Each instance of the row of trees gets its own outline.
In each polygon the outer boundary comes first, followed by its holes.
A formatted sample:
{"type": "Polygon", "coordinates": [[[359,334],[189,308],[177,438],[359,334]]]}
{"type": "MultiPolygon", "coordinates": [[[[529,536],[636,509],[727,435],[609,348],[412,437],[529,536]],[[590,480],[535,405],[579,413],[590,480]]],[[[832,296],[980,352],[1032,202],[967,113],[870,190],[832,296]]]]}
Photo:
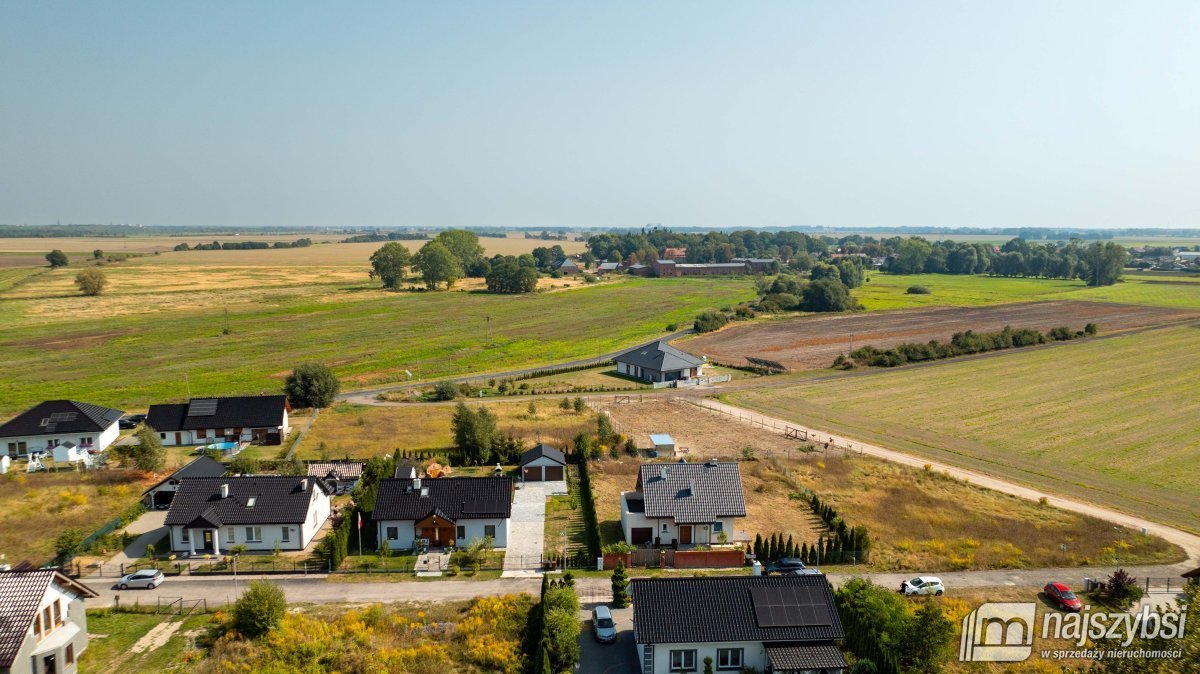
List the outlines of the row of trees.
{"type": "Polygon", "coordinates": [[[204,250],[250,250],[299,248],[308,247],[313,244],[312,240],[306,237],[291,242],[281,241],[272,242],[252,241],[220,242],[215,240],[210,243],[200,243],[193,245],[183,242],[173,247],[173,251],[204,250]]]}
{"type": "Polygon", "coordinates": [[[517,256],[497,255],[486,259],[477,234],[466,230],[447,230],[440,233],[414,254],[398,241],[390,241],[372,254],[370,277],[381,281],[385,288],[398,289],[403,285],[410,271],[417,273],[427,289],[449,288],[462,278],[485,278],[489,291],[497,293],[523,293],[535,291],[539,272],[550,273],[557,262],[565,258],[565,253],[559,245],[535,248],[532,252],[517,256]]]}
{"type": "Polygon", "coordinates": [[[1125,248],[1111,241],[1086,244],[1079,242],[1036,244],[1017,238],[1006,242],[997,252],[988,244],[941,241],[932,243],[922,238],[913,237],[902,241],[888,257],[887,271],[898,274],[936,273],[955,274],[975,274],[988,273],[999,276],[1082,279],[1092,286],[1110,285],[1118,281],[1128,254],[1125,248]]]}
{"type": "Polygon", "coordinates": [[[589,253],[596,259],[629,264],[647,264],[659,257],[659,252],[665,248],[687,248],[687,263],[717,263],[730,262],[737,257],[777,258],[787,263],[797,254],[822,254],[828,250],[832,239],[817,237],[794,231],[771,232],[748,230],[729,232],[682,233],[664,229],[643,229],[636,232],[599,234],[589,237],[587,244],[589,253]]]}
{"type": "Polygon", "coordinates": [[[525,650],[529,658],[530,665],[529,670],[537,674],[556,674],[573,671],[580,658],[579,638],[582,628],[578,615],[580,607],[572,576],[568,573],[559,581],[551,581],[548,576],[543,576],[539,601],[531,610],[526,631],[525,650]]]}
{"type": "Polygon", "coordinates": [[[941,343],[934,339],[926,343],[903,343],[886,350],[867,345],[853,351],[848,359],[842,354],[831,365],[836,368],[846,369],[855,364],[879,367],[893,367],[912,362],[920,362],[1011,348],[1016,348],[1097,335],[1098,325],[1089,322],[1083,330],[1075,331],[1065,326],[1056,327],[1045,333],[1033,329],[1005,327],[1001,332],[977,333],[970,330],[953,334],[950,343],[941,343]]]}
{"type": "Polygon", "coordinates": [[[915,612],[910,611],[909,602],[893,590],[876,585],[867,579],[851,578],[834,592],[835,602],[846,633],[845,644],[860,658],[855,671],[900,674],[910,672],[938,672],[951,654],[950,645],[954,637],[954,624],[946,615],[939,601],[929,596],[915,612]],[[863,661],[870,661],[873,667],[865,666],[863,661]]]}

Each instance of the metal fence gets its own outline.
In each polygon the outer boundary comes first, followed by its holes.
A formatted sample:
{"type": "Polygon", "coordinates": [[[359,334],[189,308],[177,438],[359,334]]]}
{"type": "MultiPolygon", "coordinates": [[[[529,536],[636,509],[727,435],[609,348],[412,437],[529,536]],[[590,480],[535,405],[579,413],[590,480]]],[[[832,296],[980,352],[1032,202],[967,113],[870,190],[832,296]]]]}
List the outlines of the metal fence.
{"type": "Polygon", "coordinates": [[[827,450],[836,449],[846,453],[863,454],[863,446],[844,439],[795,427],[774,419],[736,408],[731,410],[703,399],[681,398],[672,398],[672,400],[682,400],[712,413],[730,417],[757,427],[784,434],[787,438],[810,442],[815,447],[827,450]]]}

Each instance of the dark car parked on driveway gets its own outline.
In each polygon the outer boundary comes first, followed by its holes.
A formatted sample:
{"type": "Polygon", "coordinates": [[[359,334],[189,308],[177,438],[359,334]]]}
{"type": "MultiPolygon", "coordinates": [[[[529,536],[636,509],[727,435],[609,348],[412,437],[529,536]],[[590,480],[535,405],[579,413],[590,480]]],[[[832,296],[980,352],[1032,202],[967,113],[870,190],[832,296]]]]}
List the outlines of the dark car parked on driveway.
{"type": "Polygon", "coordinates": [[[122,417],[118,422],[119,429],[133,429],[145,421],[147,415],[143,414],[132,414],[122,417]]]}
{"type": "Polygon", "coordinates": [[[795,558],[783,558],[771,563],[764,568],[764,575],[776,574],[785,575],[795,575],[818,574],[821,573],[815,569],[808,569],[802,560],[795,558]]]}

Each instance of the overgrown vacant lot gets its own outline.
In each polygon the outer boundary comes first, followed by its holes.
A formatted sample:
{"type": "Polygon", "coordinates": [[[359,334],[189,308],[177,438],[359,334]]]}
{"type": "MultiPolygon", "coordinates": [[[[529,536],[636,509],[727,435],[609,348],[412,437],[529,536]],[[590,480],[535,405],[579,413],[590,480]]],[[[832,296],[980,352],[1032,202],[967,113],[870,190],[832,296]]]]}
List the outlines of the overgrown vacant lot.
{"type": "MultiPolygon", "coordinates": [[[[682,445],[686,439],[695,462],[713,457],[740,461],[745,447],[753,448],[754,460],[740,464],[749,515],[736,529],[766,535],[778,531],[795,536],[797,541],[812,543],[821,529],[805,502],[789,497],[801,487],[810,489],[836,508],[850,525],[867,525],[875,547],[871,565],[882,570],[936,570],[1059,566],[1114,562],[1118,553],[1123,563],[1178,561],[1183,553],[1163,540],[1131,533],[1118,533],[1106,522],[1030,502],[931,473],[899,466],[869,457],[802,451],[798,442],[680,402],[657,401],[609,408],[622,429],[638,438],[651,432],[671,432],[682,445]],[[1059,546],[1065,542],[1069,548],[1064,555],[1059,546]]],[[[637,459],[627,457],[618,461],[602,460],[592,472],[602,533],[607,541],[619,538],[619,493],[635,488],[637,459]]]]}
{"type": "Polygon", "coordinates": [[[87,649],[79,659],[79,673],[84,674],[120,674],[126,672],[162,672],[180,666],[186,658],[200,655],[191,644],[213,616],[206,614],[194,614],[185,618],[162,614],[115,612],[106,609],[88,610],[88,630],[90,637],[87,649]],[[171,631],[162,642],[152,636],[146,638],[152,629],[164,623],[176,623],[180,626],[165,628],[171,631]]]}
{"type": "MultiPolygon", "coordinates": [[[[254,288],[231,291],[214,287],[161,294],[63,298],[70,306],[93,312],[111,302],[119,315],[80,321],[72,307],[44,315],[38,307],[41,299],[0,299],[0,312],[13,317],[0,342],[0,362],[5,363],[5,386],[0,387],[0,414],[7,415],[44,398],[48,386],[68,397],[132,410],[157,402],[186,398],[184,375],[189,377],[192,395],[228,395],[278,390],[286,373],[299,362],[318,361],[330,364],[348,389],[405,380],[409,371],[428,378],[564,361],[629,346],[660,336],[668,323],[685,324],[701,310],[728,305],[754,295],[749,279],[629,279],[566,291],[512,297],[463,292],[385,293],[363,281],[347,284],[307,285],[306,271],[298,270],[296,287],[254,288]],[[207,291],[228,299],[230,335],[221,334],[226,320],[220,303],[192,309],[193,295],[207,291]],[[491,346],[487,340],[487,317],[491,317],[491,346]],[[183,308],[166,308],[174,297],[183,308]]],[[[22,293],[35,292],[44,282],[60,283],[57,273],[44,275],[18,288],[22,293]]],[[[178,268],[160,265],[145,268],[169,281],[178,268]]]]}
{"type": "Polygon", "coordinates": [[[1128,274],[1122,282],[1108,287],[1089,288],[1080,280],[1041,279],[935,274],[911,275],[894,275],[874,271],[868,275],[869,281],[852,292],[867,310],[876,310],[936,306],[976,306],[1002,303],[1044,300],[1068,300],[1105,301],[1184,309],[1200,309],[1200,286],[1162,283],[1162,277],[1146,274],[1128,274]],[[907,294],[905,290],[914,285],[925,286],[932,291],[929,295],[907,294]]]}
{"type": "Polygon", "coordinates": [[[776,361],[791,369],[828,368],[837,356],[847,352],[851,337],[855,348],[868,345],[884,350],[902,343],[948,342],[954,333],[969,330],[977,332],[997,332],[1008,326],[1046,331],[1059,326],[1080,330],[1088,323],[1096,323],[1104,334],[1200,317],[1200,312],[1100,302],[1048,301],[1033,303],[1018,303],[976,307],[931,307],[896,311],[843,314],[819,314],[734,325],[723,330],[685,341],[680,345],[693,353],[705,355],[719,362],[744,366],[747,355],[776,361]]]}
{"type": "Polygon", "coordinates": [[[943,363],[933,367],[893,370],[780,389],[738,392],[729,396],[734,403],[850,436],[1024,482],[1051,491],[1073,495],[1200,532],[1200,383],[1191,366],[1200,350],[1200,328],[1184,326],[1069,344],[1057,348],[1007,352],[983,359],[943,363]]]}
{"type": "Polygon", "coordinates": [[[66,529],[77,529],[88,535],[135,503],[149,483],[131,471],[112,469],[81,474],[77,472],[39,473],[30,474],[16,472],[0,477],[0,510],[4,515],[0,520],[0,549],[12,563],[28,560],[38,564],[47,562],[55,556],[54,538],[66,529]]]}
{"type": "MultiPolygon", "coordinates": [[[[430,450],[445,454],[453,445],[451,421],[455,406],[443,404],[421,404],[387,407],[347,404],[339,404],[322,412],[303,441],[296,455],[303,459],[329,458],[336,459],[349,455],[353,459],[391,453],[397,447],[406,450],[430,450]]],[[[516,402],[486,403],[487,409],[497,416],[497,430],[522,438],[528,447],[541,441],[565,449],[569,440],[581,430],[596,431],[595,416],[588,410],[583,413],[562,410],[558,407],[559,399],[536,399],[536,413],[530,414],[528,410],[529,401],[516,402]]],[[[479,405],[467,400],[472,407],[479,405]]]]}

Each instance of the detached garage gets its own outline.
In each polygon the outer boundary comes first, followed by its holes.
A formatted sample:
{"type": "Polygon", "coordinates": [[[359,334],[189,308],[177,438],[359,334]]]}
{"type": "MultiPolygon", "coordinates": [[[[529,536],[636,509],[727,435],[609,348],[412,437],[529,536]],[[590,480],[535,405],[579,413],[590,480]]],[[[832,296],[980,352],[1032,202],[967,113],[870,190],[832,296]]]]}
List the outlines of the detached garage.
{"type": "Polygon", "coordinates": [[[226,468],[223,464],[207,456],[201,456],[182,467],[160,482],[145,491],[142,496],[142,501],[148,509],[164,509],[170,506],[179,487],[180,480],[184,478],[204,478],[219,477],[225,474],[226,468]]]}
{"type": "Polygon", "coordinates": [[[564,481],[566,461],[562,452],[546,444],[540,444],[534,448],[523,453],[520,458],[519,464],[523,481],[528,482],[557,481],[564,481]]]}

